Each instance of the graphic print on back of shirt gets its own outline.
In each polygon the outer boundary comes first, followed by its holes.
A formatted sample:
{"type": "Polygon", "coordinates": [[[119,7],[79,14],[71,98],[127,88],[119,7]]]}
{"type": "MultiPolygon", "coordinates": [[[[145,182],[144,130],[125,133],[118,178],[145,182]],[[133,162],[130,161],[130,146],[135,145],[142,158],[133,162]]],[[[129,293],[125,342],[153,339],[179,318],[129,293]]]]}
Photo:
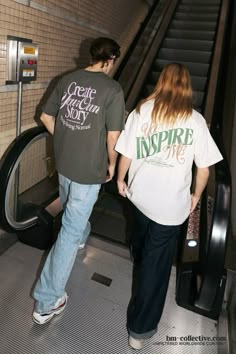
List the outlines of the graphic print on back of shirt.
{"type": "Polygon", "coordinates": [[[185,164],[185,156],[186,150],[188,146],[193,144],[193,129],[185,127],[182,127],[161,129],[160,126],[151,124],[150,126],[146,123],[141,126],[142,135],[136,138],[136,153],[137,159],[141,159],[145,158],[150,163],[156,164],[163,167],[174,167],[174,161],[180,164],[185,164]]]}
{"type": "Polygon", "coordinates": [[[100,111],[100,106],[94,104],[94,99],[96,98],[97,90],[90,87],[86,87],[80,86],[75,82],[71,82],[68,87],[63,96],[61,101],[60,112],[60,117],[62,124],[72,130],[82,130],[91,128],[91,123],[92,122],[88,123],[88,117],[90,113],[96,114],[100,111]]]}

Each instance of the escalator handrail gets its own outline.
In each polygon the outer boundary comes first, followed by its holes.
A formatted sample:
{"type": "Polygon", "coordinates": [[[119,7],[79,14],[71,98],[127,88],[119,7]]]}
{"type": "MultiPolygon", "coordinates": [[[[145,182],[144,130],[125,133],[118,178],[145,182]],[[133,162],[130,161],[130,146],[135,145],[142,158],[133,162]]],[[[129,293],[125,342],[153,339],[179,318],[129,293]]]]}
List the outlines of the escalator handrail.
{"type": "MultiPolygon", "coordinates": [[[[113,77],[118,82],[120,78],[123,74],[124,76],[124,71],[127,71],[126,67],[128,63],[131,59],[131,55],[133,58],[133,53],[136,49],[137,46],[141,44],[142,38],[146,33],[146,29],[149,25],[153,17],[154,12],[155,12],[160,4],[161,0],[155,0],[152,5],[151,5],[147,14],[144,20],[141,24],[139,29],[127,50],[125,54],[122,58],[116,71],[113,77]]],[[[130,77],[130,71],[128,74],[129,74],[130,77]]]]}
{"type": "MultiPolygon", "coordinates": [[[[29,144],[36,138],[41,135],[49,135],[46,129],[43,125],[38,127],[34,127],[27,130],[22,133],[16,138],[12,142],[4,153],[0,161],[0,182],[1,180],[0,187],[0,226],[6,231],[16,231],[9,223],[6,213],[6,199],[9,181],[12,176],[16,167],[18,161],[22,153],[27,146],[29,144]]],[[[38,216],[35,216],[33,223],[37,223],[38,216]]]]}
{"type": "MultiPolygon", "coordinates": [[[[148,47],[148,49],[144,57],[142,57],[137,71],[135,71],[130,80],[132,81],[131,85],[130,85],[126,95],[126,108],[129,113],[134,107],[137,98],[139,93],[148,73],[150,67],[154,59],[157,52],[160,47],[165,35],[170,22],[170,20],[173,16],[175,10],[179,0],[171,0],[166,3],[160,16],[159,22],[155,29],[155,33],[153,36],[153,38],[148,47]]],[[[131,76],[130,69],[127,73],[128,76],[131,76]]]]}
{"type": "MultiPolygon", "coordinates": [[[[147,21],[146,25],[136,41],[136,45],[130,54],[129,58],[126,59],[125,65],[122,70],[120,69],[115,77],[121,85],[123,89],[126,100],[127,99],[131,89],[135,82],[138,74],[152,46],[157,33],[158,32],[172,1],[172,0],[165,1],[162,11],[161,8],[162,4],[162,0],[159,1],[155,3],[150,10],[150,14],[147,21]],[[156,22],[152,23],[159,11],[161,12],[156,22]],[[152,25],[150,28],[150,23],[152,25]],[[145,42],[145,44],[142,43],[145,42]]],[[[124,65],[122,62],[122,66],[124,65]]]]}
{"type": "Polygon", "coordinates": [[[202,281],[197,301],[194,304],[205,310],[211,310],[216,297],[217,292],[221,284],[222,276],[224,273],[225,256],[226,248],[225,246],[230,223],[231,205],[231,184],[229,166],[227,161],[225,159],[216,164],[215,169],[216,190],[215,191],[215,201],[213,210],[212,221],[210,229],[210,233],[206,259],[204,265],[204,269],[202,281]]]}

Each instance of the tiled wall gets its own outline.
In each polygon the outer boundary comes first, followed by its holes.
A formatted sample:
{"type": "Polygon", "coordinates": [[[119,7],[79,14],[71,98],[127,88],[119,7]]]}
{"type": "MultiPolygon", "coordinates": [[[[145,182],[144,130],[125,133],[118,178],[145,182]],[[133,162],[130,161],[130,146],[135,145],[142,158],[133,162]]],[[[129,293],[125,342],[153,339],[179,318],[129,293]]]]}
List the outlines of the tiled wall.
{"type": "MultiPolygon", "coordinates": [[[[30,39],[39,45],[38,71],[37,80],[29,84],[23,84],[22,103],[22,131],[37,125],[38,117],[42,100],[54,81],[56,77],[77,67],[85,67],[89,62],[88,50],[90,39],[101,36],[106,36],[115,39],[121,46],[122,55],[124,55],[147,13],[149,4],[143,0],[98,0],[94,1],[88,0],[0,0],[0,158],[16,135],[16,125],[18,85],[6,85],[7,35],[30,39]]],[[[23,191],[42,178],[48,173],[45,163],[47,156],[47,150],[42,141],[39,149],[40,159],[39,164],[33,165],[38,153],[33,149],[34,154],[28,154],[27,163],[22,161],[21,174],[19,190],[23,191]],[[35,166],[32,174],[32,166],[35,166]],[[30,174],[27,169],[31,169],[30,174]]]]}
{"type": "Polygon", "coordinates": [[[76,66],[83,67],[88,64],[88,39],[100,36],[108,36],[118,41],[122,48],[122,53],[124,54],[137,31],[147,12],[148,6],[144,0],[99,0],[95,1],[87,0],[0,0],[0,157],[8,145],[15,137],[17,106],[17,85],[5,85],[6,75],[6,47],[7,35],[28,38],[39,45],[38,75],[37,81],[23,85],[22,106],[22,130],[37,124],[35,121],[37,108],[50,82],[59,75],[69,70],[74,70],[76,66]]]}

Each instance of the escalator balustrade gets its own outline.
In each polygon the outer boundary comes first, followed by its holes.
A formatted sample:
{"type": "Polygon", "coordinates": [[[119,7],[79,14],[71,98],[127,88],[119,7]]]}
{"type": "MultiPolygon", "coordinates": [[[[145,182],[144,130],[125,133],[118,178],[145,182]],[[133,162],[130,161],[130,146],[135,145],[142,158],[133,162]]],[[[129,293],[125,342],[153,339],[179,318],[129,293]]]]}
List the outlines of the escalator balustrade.
{"type": "Polygon", "coordinates": [[[4,154],[1,159],[0,172],[0,224],[3,229],[10,232],[15,232],[21,241],[32,246],[42,249],[47,249],[53,242],[53,236],[54,219],[50,210],[50,204],[55,205],[55,201],[58,196],[58,182],[53,157],[52,139],[44,127],[35,127],[24,132],[12,142],[4,154]]]}

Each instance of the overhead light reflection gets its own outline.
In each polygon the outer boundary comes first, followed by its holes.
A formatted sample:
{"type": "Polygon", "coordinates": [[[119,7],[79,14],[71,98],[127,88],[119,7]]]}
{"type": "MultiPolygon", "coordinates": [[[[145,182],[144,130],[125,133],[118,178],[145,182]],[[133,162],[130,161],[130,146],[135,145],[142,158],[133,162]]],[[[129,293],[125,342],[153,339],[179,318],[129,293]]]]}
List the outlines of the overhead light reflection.
{"type": "Polygon", "coordinates": [[[197,245],[197,241],[195,240],[189,240],[188,242],[188,246],[191,247],[196,247],[197,245]]]}

